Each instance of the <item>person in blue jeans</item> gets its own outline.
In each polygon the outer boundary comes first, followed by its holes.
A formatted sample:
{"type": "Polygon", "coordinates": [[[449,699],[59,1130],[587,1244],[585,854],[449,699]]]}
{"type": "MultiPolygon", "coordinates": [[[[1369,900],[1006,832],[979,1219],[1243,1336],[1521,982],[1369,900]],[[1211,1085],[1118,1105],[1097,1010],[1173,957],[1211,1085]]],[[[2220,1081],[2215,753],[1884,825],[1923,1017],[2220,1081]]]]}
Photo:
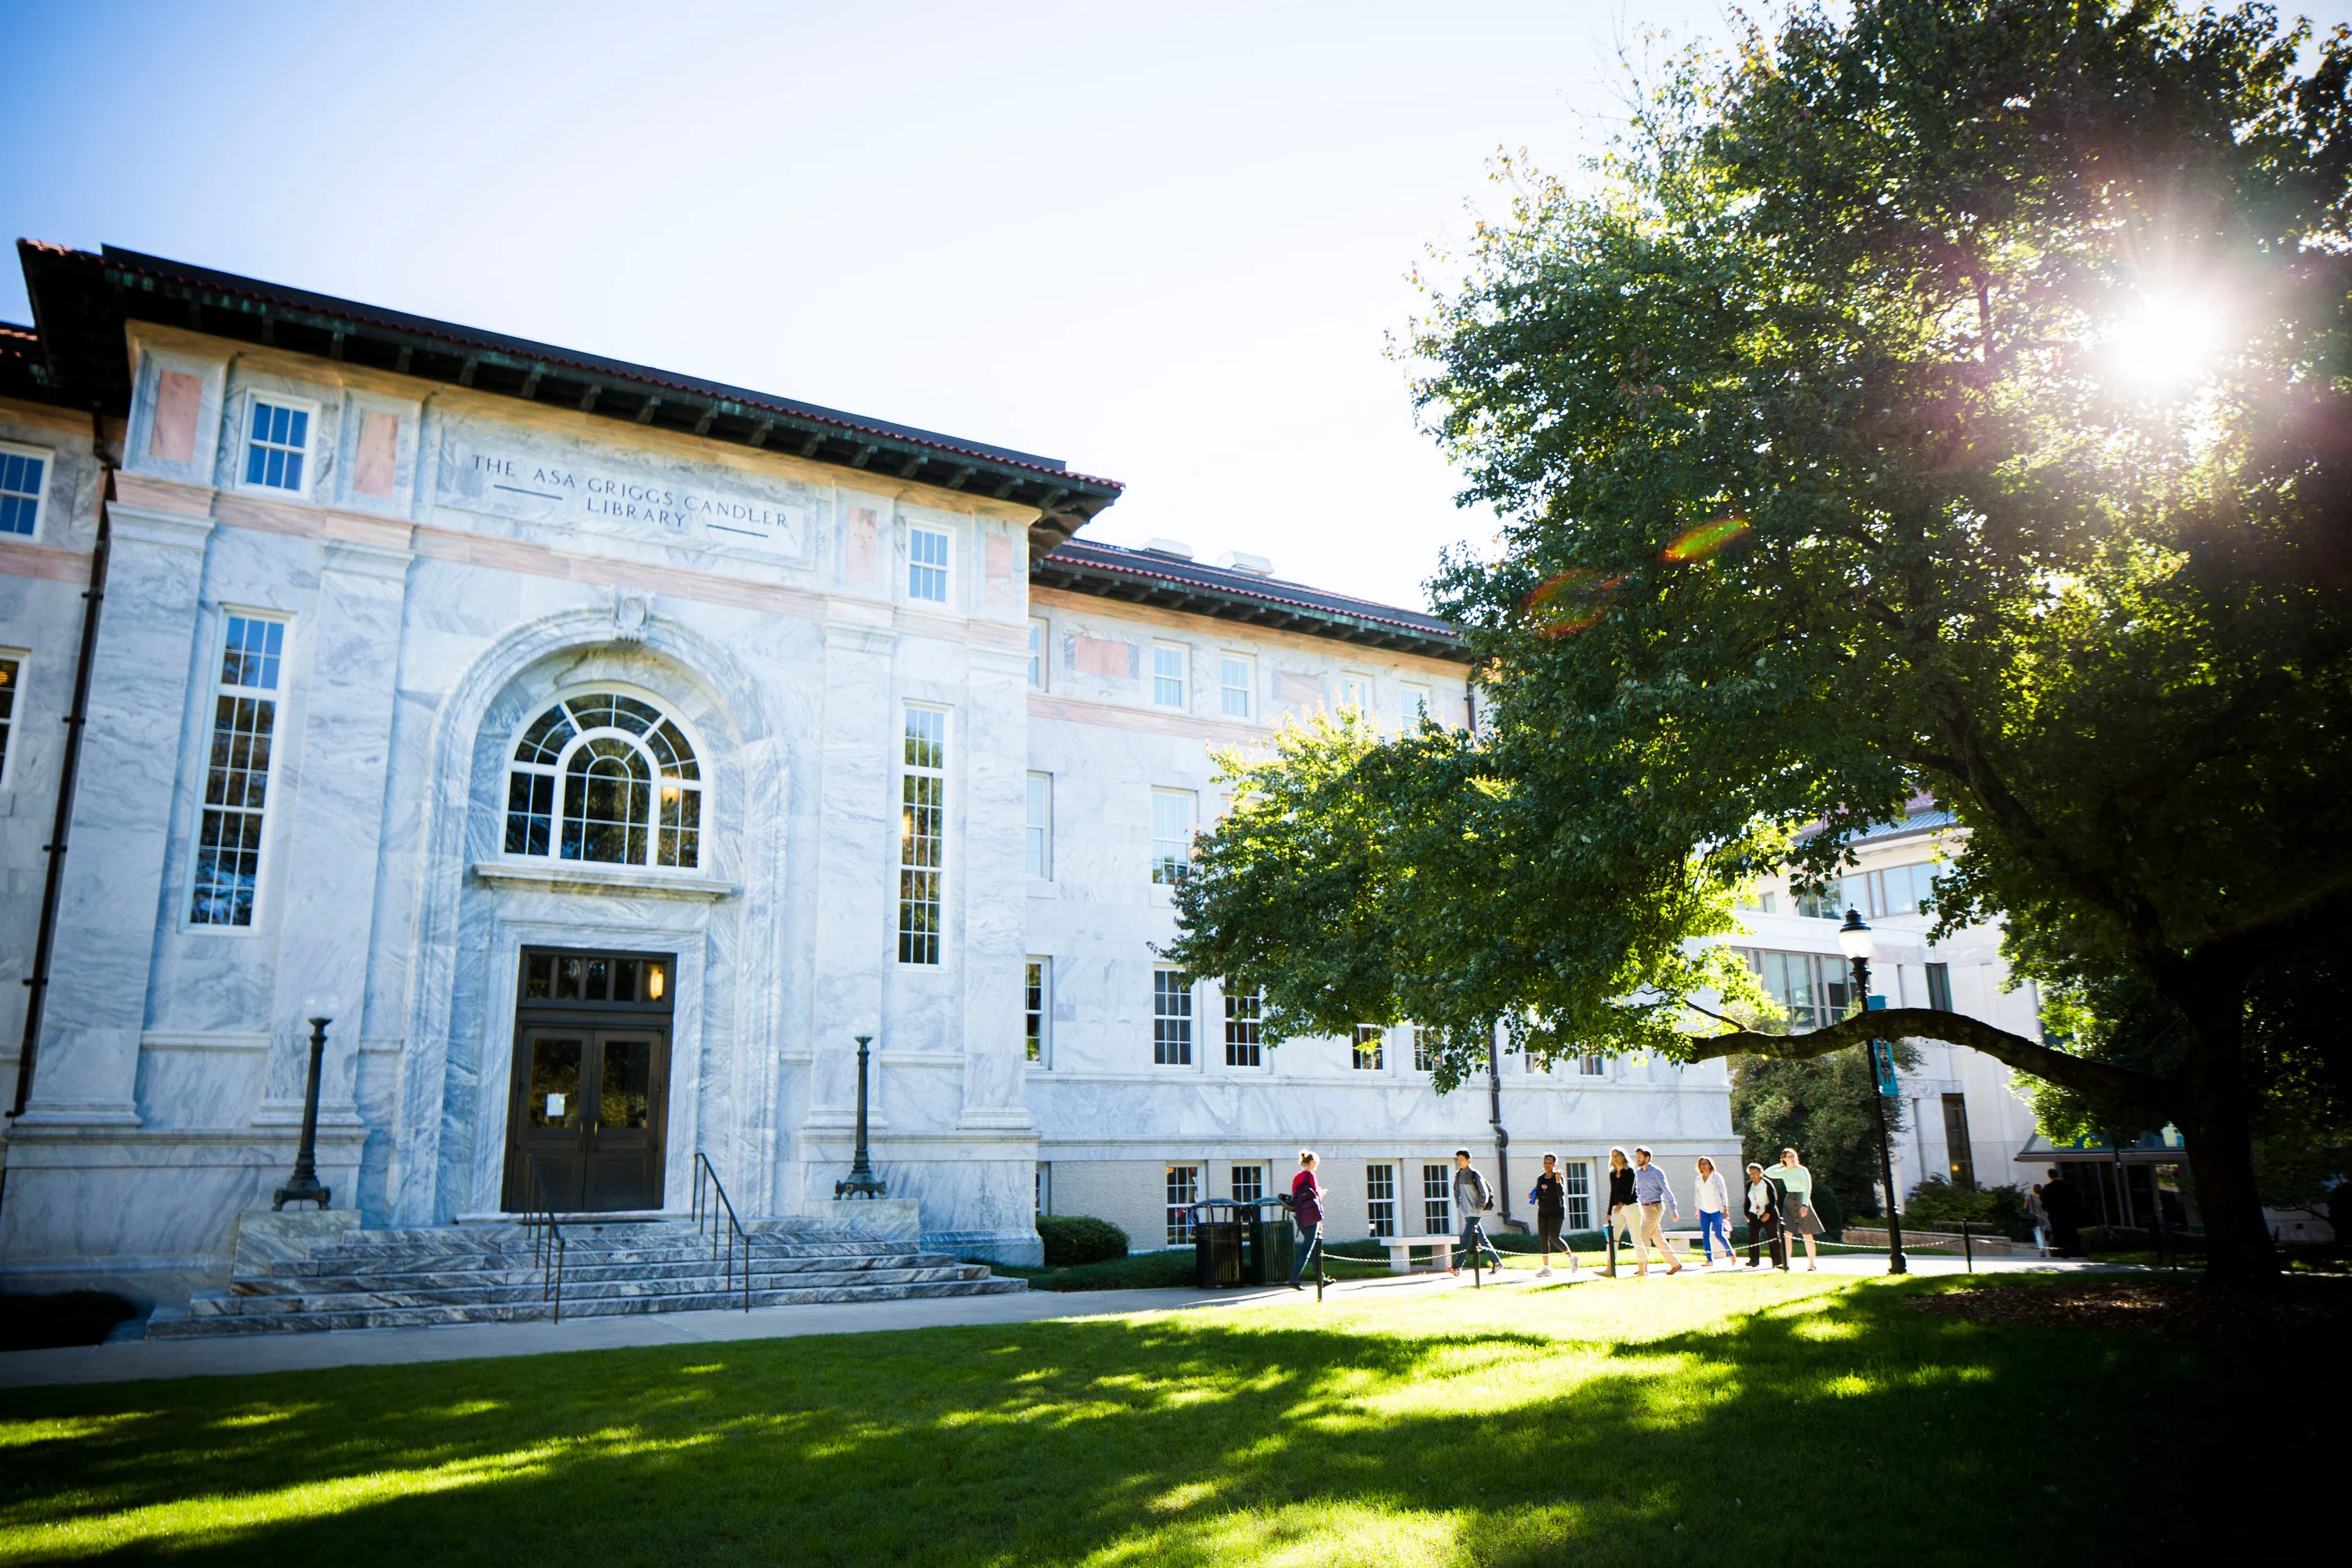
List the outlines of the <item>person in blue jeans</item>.
{"type": "Polygon", "coordinates": [[[1726,1182],[1710,1158],[1703,1155],[1696,1159],[1696,1186],[1695,1201],[1701,1226],[1702,1245],[1706,1253],[1706,1267],[1712,1268],[1716,1242],[1720,1241],[1727,1261],[1733,1257],[1727,1228],[1728,1195],[1726,1182]]]}
{"type": "Polygon", "coordinates": [[[1318,1157],[1312,1150],[1302,1150],[1298,1155],[1300,1168],[1291,1186],[1291,1211],[1301,1234],[1298,1251],[1289,1283],[1291,1289],[1304,1290],[1300,1279],[1310,1255],[1314,1256],[1320,1283],[1328,1285],[1335,1282],[1322,1272],[1322,1259],[1318,1248],[1323,1215],[1320,1201],[1322,1192],[1316,1173],[1318,1157]]]}
{"type": "Polygon", "coordinates": [[[1502,1266],[1499,1255],[1485,1238],[1477,1215],[1493,1205],[1492,1192],[1480,1173],[1472,1166],[1470,1152],[1465,1149],[1456,1149],[1452,1190],[1454,1205],[1463,1220],[1459,1245],[1449,1258],[1449,1274],[1458,1274],[1462,1261],[1474,1259],[1481,1247],[1491,1260],[1490,1267],[1499,1269],[1502,1266]]]}

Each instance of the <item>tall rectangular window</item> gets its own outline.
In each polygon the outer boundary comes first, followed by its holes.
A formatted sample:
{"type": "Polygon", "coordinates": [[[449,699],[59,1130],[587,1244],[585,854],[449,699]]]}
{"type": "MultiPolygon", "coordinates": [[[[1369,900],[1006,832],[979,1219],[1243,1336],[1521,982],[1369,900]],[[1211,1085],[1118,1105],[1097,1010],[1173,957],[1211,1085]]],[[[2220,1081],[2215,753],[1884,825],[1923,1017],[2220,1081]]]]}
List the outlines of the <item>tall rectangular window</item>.
{"type": "Polygon", "coordinates": [[[1050,879],[1052,873],[1051,847],[1051,814],[1052,777],[1049,773],[1032,772],[1026,777],[1025,824],[1025,855],[1027,874],[1032,877],[1050,879]]]}
{"type": "Polygon", "coordinates": [[[948,600],[950,539],[946,532],[913,527],[908,534],[908,593],[910,600],[945,605],[948,600]]]}
{"type": "Polygon", "coordinates": [[[1241,994],[1228,989],[1223,994],[1225,1065],[1237,1068],[1256,1068],[1262,1066],[1262,993],[1241,994]]]}
{"type": "Polygon", "coordinates": [[[1343,676],[1339,682],[1339,699],[1340,707],[1369,712],[1369,680],[1360,676],[1343,676]]]}
{"type": "Polygon", "coordinates": [[[1185,690],[1187,649],[1183,645],[1155,644],[1153,647],[1153,702],[1160,706],[1181,709],[1186,705],[1185,690]]]}
{"type": "Polygon", "coordinates": [[[1156,1065],[1190,1065],[1192,1059],[1192,989],[1188,977],[1173,968],[1157,968],[1153,974],[1154,1061],[1156,1065]]]}
{"type": "Polygon", "coordinates": [[[284,622],[233,615],[227,616],[222,658],[215,683],[214,720],[204,805],[199,826],[189,920],[195,925],[248,927],[253,922],[285,628],[284,622]]]}
{"type": "Polygon", "coordinates": [[[1931,963],[1925,965],[1929,1008],[1943,1012],[1954,1011],[1951,997],[1948,963],[1931,963]]]}
{"type": "Polygon", "coordinates": [[[1252,1203],[1262,1201],[1265,1195],[1265,1168],[1259,1164],[1234,1164],[1231,1168],[1231,1195],[1236,1202],[1252,1203]]]}
{"type": "Polygon", "coordinates": [[[1406,684],[1400,687],[1400,704],[1402,721],[1407,728],[1414,727],[1431,715],[1431,690],[1428,687],[1406,684]]]}
{"type": "Polygon", "coordinates": [[[1027,637],[1027,684],[1033,689],[1043,689],[1046,686],[1048,624],[1044,618],[1033,618],[1028,621],[1027,637]]]}
{"type": "Polygon", "coordinates": [[[898,962],[933,966],[940,963],[946,806],[945,711],[910,707],[904,710],[901,854],[899,869],[898,962]]]}
{"type": "Polygon", "coordinates": [[[1032,957],[1024,961],[1024,1020],[1025,1056],[1028,1061],[1044,1065],[1047,1058],[1047,1039],[1050,1005],[1050,958],[1032,957]]]}
{"type": "Polygon", "coordinates": [[[1367,1203],[1370,1234],[1375,1237],[1385,1238],[1396,1236],[1396,1166],[1387,1163],[1373,1163],[1367,1166],[1367,1203]]]}
{"type": "Polygon", "coordinates": [[[245,482],[249,485],[297,492],[303,489],[310,416],[307,411],[255,396],[250,401],[245,482]]]}
{"type": "Polygon", "coordinates": [[[1564,1229],[1571,1232],[1590,1228],[1591,1225],[1591,1163],[1582,1159],[1562,1162],[1561,1173],[1565,1200],[1564,1229]]]}
{"type": "Polygon", "coordinates": [[[1598,1053],[1582,1053],[1578,1059],[1578,1068],[1580,1076],[1590,1077],[1602,1077],[1606,1075],[1607,1068],[1606,1058],[1598,1053]]]}
{"type": "Polygon", "coordinates": [[[48,466],[47,456],[27,448],[0,447],[0,533],[29,537],[36,533],[48,466]]]}
{"type": "Polygon", "coordinates": [[[1818,954],[1749,950],[1747,955],[1751,969],[1758,974],[1763,989],[1786,1011],[1788,1026],[1796,1029],[1810,1029],[1833,1020],[1843,1001],[1843,983],[1824,981],[1818,954]]]}
{"type": "Polygon", "coordinates": [[[1152,799],[1152,854],[1151,880],[1156,884],[1172,885],[1180,882],[1187,872],[1197,816],[1197,794],[1191,791],[1154,790],[1152,799]]]}
{"type": "Polygon", "coordinates": [[[1254,706],[1255,677],[1255,661],[1250,656],[1223,652],[1219,659],[1221,712],[1223,716],[1246,719],[1252,716],[1254,706]]]}
{"type": "Polygon", "coordinates": [[[8,778],[8,760],[14,724],[14,710],[22,668],[22,656],[12,653],[0,653],[0,785],[5,785],[8,778]]]}
{"type": "Polygon", "coordinates": [[[1358,1070],[1382,1070],[1384,1056],[1384,1030],[1377,1025],[1363,1024],[1356,1026],[1352,1047],[1352,1068],[1358,1070]]]}
{"type": "Polygon", "coordinates": [[[1452,1167],[1444,1163],[1428,1163],[1422,1166],[1423,1198],[1423,1233],[1429,1235],[1444,1235],[1452,1233],[1451,1201],[1452,1167]]]}
{"type": "Polygon", "coordinates": [[[1434,1030],[1416,1025],[1412,1026],[1414,1071],[1419,1072],[1433,1072],[1435,1068],[1438,1040],[1434,1030]]]}
{"type": "Polygon", "coordinates": [[[1957,1093],[1945,1093],[1941,1098],[1946,1136],[1949,1180],[1957,1185],[1975,1186],[1972,1148],[1965,1097],[1957,1093]]]}
{"type": "Polygon", "coordinates": [[[1191,1243],[1191,1208],[1200,1198],[1201,1166],[1171,1164],[1166,1167],[1165,1188],[1165,1239],[1168,1246],[1183,1246],[1191,1243]]]}

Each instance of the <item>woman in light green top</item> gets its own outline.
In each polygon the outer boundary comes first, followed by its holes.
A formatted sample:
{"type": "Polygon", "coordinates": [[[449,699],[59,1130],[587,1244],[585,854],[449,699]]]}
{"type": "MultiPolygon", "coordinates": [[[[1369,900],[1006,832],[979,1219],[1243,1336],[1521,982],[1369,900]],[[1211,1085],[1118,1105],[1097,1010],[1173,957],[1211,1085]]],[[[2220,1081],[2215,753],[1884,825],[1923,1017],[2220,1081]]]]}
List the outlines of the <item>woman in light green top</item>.
{"type": "Polygon", "coordinates": [[[1812,1179],[1809,1170],[1801,1163],[1795,1148],[1782,1149],[1780,1167],[1769,1173],[1784,1191],[1784,1224],[1787,1229],[1801,1237],[1808,1255],[1808,1271],[1817,1271],[1817,1255],[1815,1238],[1822,1229],[1811,1201],[1812,1179]]]}

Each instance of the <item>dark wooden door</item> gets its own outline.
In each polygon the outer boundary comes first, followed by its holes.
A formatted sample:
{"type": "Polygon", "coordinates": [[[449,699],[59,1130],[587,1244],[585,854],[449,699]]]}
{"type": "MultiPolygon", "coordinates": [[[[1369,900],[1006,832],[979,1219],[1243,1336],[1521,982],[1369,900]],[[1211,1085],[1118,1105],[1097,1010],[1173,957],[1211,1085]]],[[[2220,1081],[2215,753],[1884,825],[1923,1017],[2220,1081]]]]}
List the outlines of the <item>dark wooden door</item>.
{"type": "Polygon", "coordinates": [[[656,1210],[663,1205],[669,1028],[669,955],[594,954],[527,949],[515,1035],[503,1207],[513,1213],[547,1205],[561,1213],[656,1210]]]}

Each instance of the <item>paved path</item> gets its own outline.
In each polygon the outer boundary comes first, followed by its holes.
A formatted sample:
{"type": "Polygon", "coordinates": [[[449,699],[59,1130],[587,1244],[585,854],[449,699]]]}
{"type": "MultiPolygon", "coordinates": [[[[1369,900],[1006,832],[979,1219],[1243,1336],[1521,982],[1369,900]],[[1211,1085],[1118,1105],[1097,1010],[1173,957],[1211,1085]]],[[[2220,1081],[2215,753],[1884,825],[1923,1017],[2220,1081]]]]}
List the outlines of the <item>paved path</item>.
{"type": "MultiPolygon", "coordinates": [[[[1071,1293],[1036,1292],[929,1300],[574,1319],[562,1323],[529,1322],[131,1342],[0,1353],[0,1387],[236,1375],[352,1365],[384,1365],[642,1346],[673,1346],[798,1336],[1026,1322],[1054,1319],[1283,1304],[1311,1310],[1314,1295],[1278,1289],[1211,1292],[1163,1289],[1071,1293]]],[[[1326,1292],[1333,1300],[1473,1289],[1471,1277],[1426,1273],[1348,1282],[1326,1292]]],[[[1748,1277],[1745,1268],[1688,1267],[1670,1279],[1659,1267],[1641,1285],[1715,1282],[1730,1289],[1732,1277],[1748,1277]]],[[[1978,1272],[2075,1271],[2095,1266],[2028,1258],[1979,1260],[1978,1272]]],[[[1848,1255],[1822,1258],[1822,1275],[1882,1275],[1885,1256],[1848,1255]]],[[[1637,1279],[1628,1263],[1614,1282],[1588,1268],[1576,1276],[1558,1271],[1549,1283],[1626,1288],[1637,1279]]],[[[1960,1273],[1959,1258],[1923,1254],[1911,1261],[1915,1275],[1960,1273]]],[[[1508,1289],[1538,1283],[1532,1271],[1514,1268],[1486,1279],[1508,1289]]]]}

